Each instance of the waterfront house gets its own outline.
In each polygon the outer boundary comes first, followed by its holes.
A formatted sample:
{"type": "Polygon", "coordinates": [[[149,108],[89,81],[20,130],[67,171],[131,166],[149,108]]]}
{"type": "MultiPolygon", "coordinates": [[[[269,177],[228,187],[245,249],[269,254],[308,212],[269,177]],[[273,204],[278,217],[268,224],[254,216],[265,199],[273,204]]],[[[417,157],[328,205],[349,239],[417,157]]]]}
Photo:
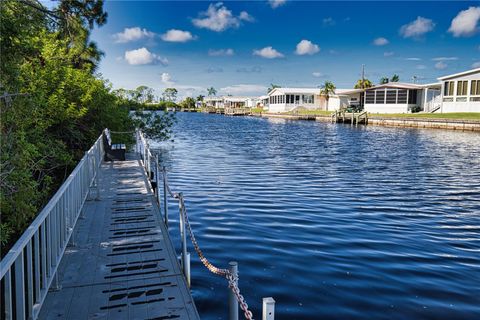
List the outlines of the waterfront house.
{"type": "Polygon", "coordinates": [[[321,110],[330,111],[337,110],[342,107],[347,107],[360,101],[360,97],[362,90],[350,89],[336,89],[334,94],[329,96],[328,103],[326,97],[320,94],[320,88],[275,88],[269,92],[269,102],[268,100],[269,111],[274,113],[279,112],[287,112],[301,109],[314,110],[321,110]]]}
{"type": "Polygon", "coordinates": [[[441,91],[442,95],[441,99],[442,103],[441,110],[442,113],[453,112],[480,112],[480,67],[462,72],[445,76],[438,78],[441,83],[441,91]]]}
{"type": "Polygon", "coordinates": [[[439,109],[441,105],[440,93],[441,83],[435,83],[422,85],[418,84],[394,82],[384,84],[365,89],[362,95],[364,110],[373,113],[405,113],[422,111],[429,112],[433,112],[439,109]]]}
{"type": "Polygon", "coordinates": [[[224,99],[223,97],[211,96],[207,96],[209,97],[205,97],[203,101],[204,102],[206,107],[209,108],[213,108],[217,109],[224,108],[224,99]]]}

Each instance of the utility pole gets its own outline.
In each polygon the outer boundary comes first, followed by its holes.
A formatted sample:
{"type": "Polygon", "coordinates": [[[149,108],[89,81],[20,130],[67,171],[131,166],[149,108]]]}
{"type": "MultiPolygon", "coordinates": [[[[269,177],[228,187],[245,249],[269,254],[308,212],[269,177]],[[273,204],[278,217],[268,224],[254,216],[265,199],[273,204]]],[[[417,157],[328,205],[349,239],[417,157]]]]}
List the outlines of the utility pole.
{"type": "Polygon", "coordinates": [[[365,64],[362,64],[362,77],[361,75],[362,83],[362,88],[365,89],[365,64]]]}

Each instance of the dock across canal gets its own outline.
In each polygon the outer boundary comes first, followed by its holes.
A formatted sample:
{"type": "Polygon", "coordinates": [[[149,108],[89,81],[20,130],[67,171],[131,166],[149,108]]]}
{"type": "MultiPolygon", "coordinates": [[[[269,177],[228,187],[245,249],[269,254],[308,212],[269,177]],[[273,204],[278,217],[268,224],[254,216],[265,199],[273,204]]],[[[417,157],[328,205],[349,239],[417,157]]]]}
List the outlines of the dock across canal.
{"type": "MultiPolygon", "coordinates": [[[[140,161],[130,154],[130,160],[124,161],[102,163],[99,172],[98,199],[86,202],[83,209],[82,217],[78,221],[73,232],[74,245],[67,248],[58,268],[58,285],[48,293],[38,316],[42,319],[200,319],[165,226],[160,216],[157,204],[140,161]]],[[[90,193],[96,197],[96,190],[90,193]]]]}

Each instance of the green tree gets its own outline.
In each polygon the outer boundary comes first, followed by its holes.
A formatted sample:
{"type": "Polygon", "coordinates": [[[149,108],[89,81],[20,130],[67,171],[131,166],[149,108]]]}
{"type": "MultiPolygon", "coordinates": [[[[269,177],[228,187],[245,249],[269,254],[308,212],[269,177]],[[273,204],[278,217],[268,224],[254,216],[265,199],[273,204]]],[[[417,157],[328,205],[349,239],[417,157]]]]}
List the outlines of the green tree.
{"type": "Polygon", "coordinates": [[[364,89],[368,88],[373,87],[373,83],[370,80],[366,79],[359,79],[355,85],[354,88],[357,89],[364,89]]]}
{"type": "Polygon", "coordinates": [[[381,84],[386,84],[390,81],[388,77],[382,77],[379,82],[381,84]]]}
{"type": "Polygon", "coordinates": [[[390,82],[399,82],[400,79],[398,75],[396,74],[394,74],[390,80],[390,82]]]}
{"type": "Polygon", "coordinates": [[[276,88],[282,88],[280,87],[282,86],[271,83],[268,89],[267,90],[267,94],[269,93],[276,88]]]}
{"type": "Polygon", "coordinates": [[[321,87],[320,91],[320,95],[321,95],[325,96],[326,102],[326,110],[328,110],[328,105],[330,96],[334,94],[335,94],[336,87],[335,86],[332,81],[325,81],[325,82],[321,87]]]}
{"type": "Polygon", "coordinates": [[[183,108],[190,109],[194,109],[196,106],[196,100],[194,98],[190,97],[186,97],[180,104],[183,108]]]}
{"type": "Polygon", "coordinates": [[[162,94],[164,101],[175,102],[175,101],[177,97],[178,92],[176,88],[166,88],[162,94]]]}
{"type": "Polygon", "coordinates": [[[203,95],[199,95],[196,97],[196,101],[203,102],[205,96],[203,95]]]}
{"type": "Polygon", "coordinates": [[[207,89],[207,95],[210,96],[216,96],[217,92],[217,90],[213,87],[211,87],[207,89]]]}

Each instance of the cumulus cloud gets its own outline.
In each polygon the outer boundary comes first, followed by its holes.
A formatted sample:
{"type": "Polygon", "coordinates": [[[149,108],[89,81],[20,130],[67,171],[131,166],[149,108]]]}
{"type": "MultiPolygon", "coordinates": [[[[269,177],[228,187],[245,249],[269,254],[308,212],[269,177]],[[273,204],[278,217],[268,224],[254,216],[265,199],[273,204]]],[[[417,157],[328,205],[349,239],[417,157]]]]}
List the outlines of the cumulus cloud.
{"type": "Polygon", "coordinates": [[[384,52],[383,56],[384,54],[384,57],[389,57],[394,55],[394,52],[384,52]]]}
{"type": "Polygon", "coordinates": [[[164,83],[166,85],[171,85],[175,83],[172,78],[170,74],[165,72],[161,74],[161,79],[162,83],[164,83]]]}
{"type": "Polygon", "coordinates": [[[267,89],[267,87],[262,85],[248,84],[239,84],[230,86],[220,88],[219,92],[222,94],[228,95],[228,94],[244,96],[255,95],[261,95],[265,93],[267,89]]]}
{"type": "Polygon", "coordinates": [[[320,51],[320,49],[318,45],[311,42],[312,41],[306,40],[302,40],[297,44],[295,53],[298,55],[312,55],[320,51]]]}
{"type": "Polygon", "coordinates": [[[336,24],[335,20],[331,17],[326,18],[322,19],[323,26],[334,26],[336,24]]]}
{"type": "Polygon", "coordinates": [[[443,70],[443,69],[447,68],[448,65],[442,61],[440,61],[435,64],[435,68],[439,70],[443,70]]]}
{"type": "Polygon", "coordinates": [[[258,50],[254,50],[252,55],[256,55],[265,58],[272,59],[276,58],[280,58],[284,57],[284,55],[275,49],[270,46],[258,50]]]}
{"type": "Polygon", "coordinates": [[[138,65],[155,64],[159,63],[163,65],[168,65],[168,59],[162,57],[151,52],[144,47],[143,48],[127,51],[125,53],[124,57],[127,62],[131,65],[138,65]]]}
{"type": "Polygon", "coordinates": [[[435,57],[437,58],[433,58],[432,61],[453,61],[458,60],[458,57],[435,57]]]}
{"type": "Polygon", "coordinates": [[[186,42],[195,39],[195,37],[188,31],[184,31],[176,29],[173,29],[169,30],[165,33],[161,35],[161,39],[168,42],[186,42]]]}
{"type": "Polygon", "coordinates": [[[459,12],[456,17],[452,20],[451,25],[448,31],[454,35],[452,36],[459,37],[463,36],[466,37],[474,35],[479,30],[478,26],[480,19],[480,7],[471,7],[467,9],[459,12]]]}
{"type": "Polygon", "coordinates": [[[380,38],[377,38],[373,40],[373,44],[377,46],[383,46],[388,44],[390,42],[387,39],[383,37],[378,37],[380,38]]]}
{"type": "Polygon", "coordinates": [[[273,9],[275,9],[286,4],[286,0],[270,0],[268,1],[270,5],[273,9]]]}
{"type": "Polygon", "coordinates": [[[320,72],[313,72],[312,75],[314,77],[319,78],[324,76],[324,74],[320,72]]]}
{"type": "Polygon", "coordinates": [[[480,68],[480,61],[476,61],[478,62],[474,62],[471,67],[474,68],[480,68]]]}
{"type": "Polygon", "coordinates": [[[113,39],[114,38],[116,43],[125,43],[147,38],[153,38],[155,35],[155,33],[149,31],[144,28],[143,29],[139,27],[133,27],[131,28],[125,28],[123,32],[120,32],[113,35],[113,39]]]}
{"type": "Polygon", "coordinates": [[[418,38],[427,33],[433,30],[435,26],[433,20],[418,16],[416,20],[402,26],[399,31],[401,35],[405,38],[418,38]]]}
{"type": "Polygon", "coordinates": [[[221,32],[226,30],[230,28],[237,28],[241,25],[241,21],[245,21],[249,22],[253,21],[253,17],[246,12],[247,11],[242,11],[238,17],[225,7],[222,2],[214,4],[210,4],[207,11],[201,12],[198,17],[192,20],[195,27],[208,29],[217,32],[221,32]]]}
{"type": "Polygon", "coordinates": [[[419,61],[423,59],[416,57],[408,57],[410,58],[405,58],[405,60],[410,61],[419,61]]]}
{"type": "Polygon", "coordinates": [[[208,51],[208,55],[211,56],[232,56],[235,54],[233,49],[229,48],[227,49],[223,49],[215,50],[211,49],[208,51]]]}

